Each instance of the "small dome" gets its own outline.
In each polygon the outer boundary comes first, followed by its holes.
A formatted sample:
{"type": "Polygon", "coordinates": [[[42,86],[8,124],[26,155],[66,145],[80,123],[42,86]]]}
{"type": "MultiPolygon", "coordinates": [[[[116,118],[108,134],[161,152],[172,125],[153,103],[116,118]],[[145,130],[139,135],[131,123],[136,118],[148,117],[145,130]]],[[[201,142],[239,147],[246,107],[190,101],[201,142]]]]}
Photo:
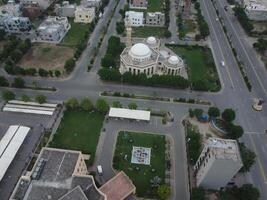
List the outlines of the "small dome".
{"type": "Polygon", "coordinates": [[[179,63],[179,58],[176,56],[170,56],[168,60],[169,63],[173,65],[175,65],[179,63]]]}
{"type": "Polygon", "coordinates": [[[133,45],[130,50],[129,53],[129,55],[135,58],[140,59],[147,58],[151,56],[151,51],[148,46],[142,43],[138,43],[134,45],[133,45]]]}
{"type": "Polygon", "coordinates": [[[151,45],[155,45],[156,43],[157,42],[155,37],[151,36],[152,37],[148,37],[146,41],[147,43],[151,45]]]}

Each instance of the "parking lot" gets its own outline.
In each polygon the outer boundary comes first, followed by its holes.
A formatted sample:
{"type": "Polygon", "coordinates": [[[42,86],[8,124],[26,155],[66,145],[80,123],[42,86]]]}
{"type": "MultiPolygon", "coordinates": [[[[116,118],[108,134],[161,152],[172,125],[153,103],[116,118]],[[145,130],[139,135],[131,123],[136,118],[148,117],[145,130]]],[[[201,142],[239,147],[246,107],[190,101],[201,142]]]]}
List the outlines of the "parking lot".
{"type": "Polygon", "coordinates": [[[56,114],[51,117],[42,115],[24,114],[20,113],[0,112],[0,139],[3,137],[7,130],[10,125],[21,125],[31,127],[31,129],[26,138],[24,142],[20,148],[13,161],[10,165],[4,177],[0,183],[0,194],[1,200],[8,200],[19,178],[24,170],[25,170],[33,155],[35,147],[38,143],[45,128],[50,128],[51,124],[55,120],[56,114]]]}

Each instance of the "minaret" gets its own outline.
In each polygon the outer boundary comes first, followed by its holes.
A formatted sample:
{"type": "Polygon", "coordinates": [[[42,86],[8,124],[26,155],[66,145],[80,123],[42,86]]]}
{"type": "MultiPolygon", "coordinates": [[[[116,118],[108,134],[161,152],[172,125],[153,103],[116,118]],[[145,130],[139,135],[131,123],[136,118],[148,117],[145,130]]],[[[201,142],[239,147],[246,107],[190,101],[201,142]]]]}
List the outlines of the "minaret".
{"type": "Polygon", "coordinates": [[[126,31],[126,47],[128,47],[132,46],[132,40],[131,36],[132,30],[129,19],[127,17],[125,21],[126,31]]]}

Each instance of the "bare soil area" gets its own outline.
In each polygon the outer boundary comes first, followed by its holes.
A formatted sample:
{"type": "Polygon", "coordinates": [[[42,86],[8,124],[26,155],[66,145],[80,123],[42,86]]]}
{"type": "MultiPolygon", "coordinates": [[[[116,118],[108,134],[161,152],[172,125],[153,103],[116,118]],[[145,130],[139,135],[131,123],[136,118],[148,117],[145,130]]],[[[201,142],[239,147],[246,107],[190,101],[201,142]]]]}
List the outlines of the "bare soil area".
{"type": "Polygon", "coordinates": [[[63,71],[64,69],[64,65],[66,60],[72,57],[73,57],[74,51],[73,49],[69,47],[57,46],[53,44],[36,44],[26,53],[20,61],[19,60],[18,66],[25,68],[42,68],[48,70],[58,70],[63,71]]]}

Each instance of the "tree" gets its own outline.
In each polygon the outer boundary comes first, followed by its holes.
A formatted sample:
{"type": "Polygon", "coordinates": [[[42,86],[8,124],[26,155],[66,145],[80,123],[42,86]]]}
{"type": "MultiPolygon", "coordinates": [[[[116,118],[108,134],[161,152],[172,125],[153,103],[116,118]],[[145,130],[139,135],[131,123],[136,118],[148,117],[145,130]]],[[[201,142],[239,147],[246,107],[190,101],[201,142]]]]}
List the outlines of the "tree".
{"type": "Polygon", "coordinates": [[[203,113],[203,110],[201,109],[194,109],[194,113],[196,117],[196,118],[200,118],[203,113]]]}
{"type": "Polygon", "coordinates": [[[171,32],[168,30],[167,29],[164,33],[164,35],[166,38],[170,38],[171,36],[171,32]]]}
{"type": "Polygon", "coordinates": [[[46,103],[46,98],[47,100],[46,96],[45,96],[41,94],[40,94],[35,97],[35,101],[40,104],[46,103]]]}
{"type": "Polygon", "coordinates": [[[111,67],[115,67],[116,65],[116,63],[113,55],[109,54],[107,54],[104,56],[105,57],[101,59],[101,66],[104,67],[108,68],[111,67]]]}
{"type": "Polygon", "coordinates": [[[85,111],[90,111],[94,109],[92,108],[94,108],[92,103],[90,99],[88,98],[82,98],[80,104],[81,108],[85,111]]]}
{"type": "Polygon", "coordinates": [[[122,108],[122,104],[118,101],[114,101],[112,104],[112,107],[117,108],[122,108]]]}
{"type": "Polygon", "coordinates": [[[30,97],[24,94],[24,95],[21,96],[21,100],[25,102],[28,102],[32,99],[30,97]]]}
{"type": "Polygon", "coordinates": [[[39,76],[46,77],[47,77],[49,73],[48,72],[47,70],[40,68],[39,68],[38,72],[39,76]]]}
{"type": "Polygon", "coordinates": [[[250,168],[253,166],[256,161],[256,154],[248,148],[246,147],[244,143],[239,143],[239,148],[241,156],[243,162],[243,166],[240,171],[243,172],[249,172],[250,168]]]}
{"type": "Polygon", "coordinates": [[[171,194],[171,190],[169,186],[167,185],[160,185],[157,190],[157,193],[160,199],[164,200],[168,198],[169,198],[169,197],[171,194]]]}
{"type": "Polygon", "coordinates": [[[235,111],[229,108],[228,108],[224,110],[222,114],[222,118],[227,122],[232,122],[235,118],[235,111]]]}
{"type": "Polygon", "coordinates": [[[196,188],[194,188],[192,189],[192,193],[191,200],[205,200],[205,192],[204,188],[200,187],[196,188]]]}
{"type": "Polygon", "coordinates": [[[59,70],[55,70],[55,76],[58,77],[62,74],[61,73],[59,70]]]}
{"type": "Polygon", "coordinates": [[[229,132],[228,130],[229,134],[229,137],[232,139],[237,139],[241,137],[242,137],[242,136],[244,132],[243,128],[241,126],[237,125],[230,125],[229,132]]]}
{"type": "Polygon", "coordinates": [[[14,80],[12,84],[13,87],[19,88],[23,88],[25,86],[25,82],[23,78],[19,77],[15,77],[17,78],[14,78],[14,80]]]}
{"type": "Polygon", "coordinates": [[[2,93],[2,97],[5,101],[9,101],[15,99],[15,95],[12,91],[8,90],[3,90],[2,93]]]}
{"type": "Polygon", "coordinates": [[[75,60],[72,58],[68,59],[65,63],[64,68],[68,74],[69,73],[72,72],[75,66],[75,60]]]}
{"type": "Polygon", "coordinates": [[[9,86],[9,82],[8,81],[4,76],[0,76],[0,86],[7,87],[9,86]]]}
{"type": "Polygon", "coordinates": [[[101,98],[99,98],[96,103],[96,107],[95,105],[97,111],[104,114],[108,112],[109,108],[109,106],[107,102],[106,103],[105,99],[101,98]]]}
{"type": "Polygon", "coordinates": [[[215,107],[210,107],[208,111],[208,115],[211,117],[214,117],[215,118],[220,116],[220,112],[219,108],[215,107]]]}
{"type": "Polygon", "coordinates": [[[161,179],[159,176],[157,176],[153,177],[150,181],[150,183],[151,187],[156,188],[154,187],[159,187],[160,184],[162,180],[161,179]]]}
{"type": "Polygon", "coordinates": [[[0,41],[3,40],[6,34],[6,31],[5,30],[1,28],[0,31],[0,41]]]}
{"type": "Polygon", "coordinates": [[[137,108],[137,104],[132,102],[132,104],[131,102],[128,106],[129,109],[136,110],[137,108]]]}
{"type": "Polygon", "coordinates": [[[267,40],[263,39],[264,38],[259,38],[256,43],[253,44],[253,47],[258,51],[262,53],[264,53],[267,49],[267,40]]]}
{"type": "Polygon", "coordinates": [[[66,103],[67,110],[68,109],[74,109],[78,108],[79,104],[77,99],[73,97],[69,99],[68,99],[66,103]]]}
{"type": "Polygon", "coordinates": [[[243,200],[243,199],[250,200],[258,200],[260,196],[259,190],[251,184],[244,184],[243,186],[239,188],[239,192],[238,199],[243,200]]]}

